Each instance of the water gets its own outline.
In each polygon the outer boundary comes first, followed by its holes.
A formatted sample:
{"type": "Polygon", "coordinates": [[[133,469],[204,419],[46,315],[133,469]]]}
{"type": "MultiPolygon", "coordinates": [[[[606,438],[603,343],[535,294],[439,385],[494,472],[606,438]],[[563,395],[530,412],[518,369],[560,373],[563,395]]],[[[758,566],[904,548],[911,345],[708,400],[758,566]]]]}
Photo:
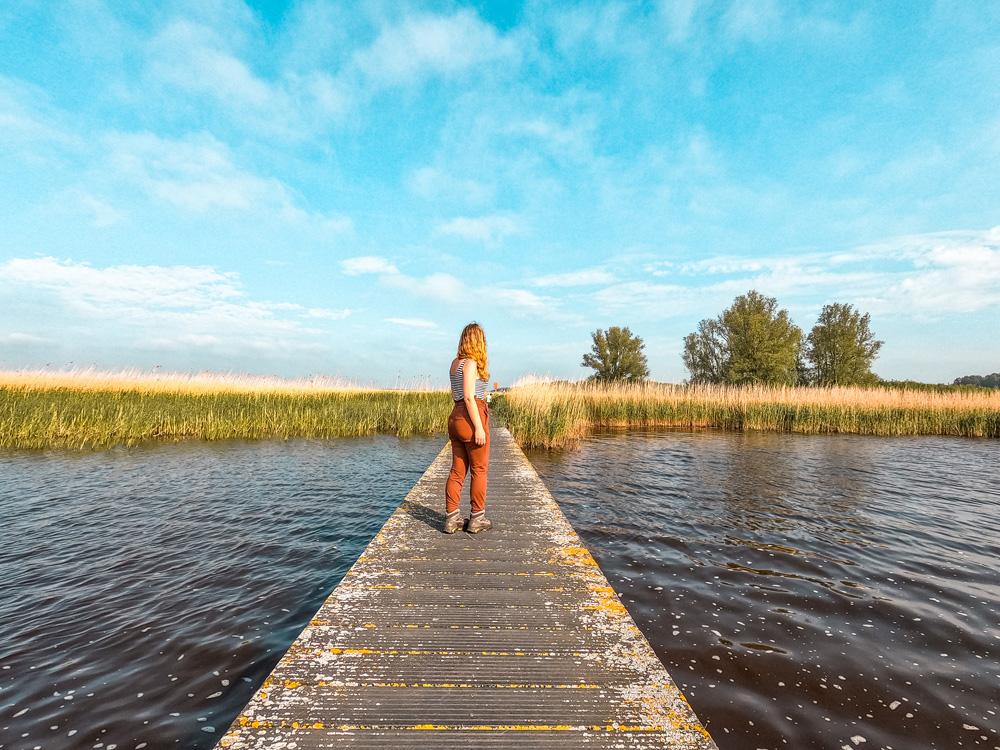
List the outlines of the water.
{"type": "Polygon", "coordinates": [[[961,439],[818,436],[757,433],[663,431],[595,434],[571,452],[530,452],[530,458],[722,750],[765,748],[850,748],[908,750],[1000,747],[1000,442],[961,439]]]}
{"type": "Polygon", "coordinates": [[[211,749],[305,624],[443,446],[443,439],[374,437],[325,441],[178,443],[84,455],[54,451],[0,456],[0,748],[211,749]]]}
{"type": "MultiPolygon", "coordinates": [[[[722,750],[765,748],[998,748],[1000,681],[1000,442],[967,440],[668,431],[596,435],[571,452],[533,452],[530,457],[722,750]]],[[[210,749],[440,448],[444,440],[376,437],[325,441],[178,443],[84,455],[53,451],[0,457],[0,748],[210,749]]]]}

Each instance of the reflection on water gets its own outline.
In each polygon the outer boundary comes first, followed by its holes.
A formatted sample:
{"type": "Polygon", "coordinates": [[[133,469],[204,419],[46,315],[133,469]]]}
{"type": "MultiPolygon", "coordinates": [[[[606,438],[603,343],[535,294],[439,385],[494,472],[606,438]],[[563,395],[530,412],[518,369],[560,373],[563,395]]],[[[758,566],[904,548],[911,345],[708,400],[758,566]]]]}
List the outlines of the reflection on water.
{"type": "MultiPolygon", "coordinates": [[[[1000,748],[997,698],[1000,681],[1000,492],[997,488],[997,441],[666,431],[593,436],[575,451],[531,454],[532,460],[721,748],[1000,748]]],[[[0,748],[210,748],[441,447],[442,439],[376,439],[164,445],[86,455],[55,452],[0,455],[0,748]]]]}
{"type": "Polygon", "coordinates": [[[306,623],[442,447],[442,439],[376,437],[325,441],[184,443],[115,450],[93,455],[52,452],[0,455],[0,748],[198,749],[212,747],[306,623]]]}
{"type": "Polygon", "coordinates": [[[660,431],[597,434],[570,452],[530,452],[531,459],[722,750],[752,748],[1000,748],[1000,492],[997,467],[1000,442],[940,438],[882,438],[749,433],[660,431]]]}

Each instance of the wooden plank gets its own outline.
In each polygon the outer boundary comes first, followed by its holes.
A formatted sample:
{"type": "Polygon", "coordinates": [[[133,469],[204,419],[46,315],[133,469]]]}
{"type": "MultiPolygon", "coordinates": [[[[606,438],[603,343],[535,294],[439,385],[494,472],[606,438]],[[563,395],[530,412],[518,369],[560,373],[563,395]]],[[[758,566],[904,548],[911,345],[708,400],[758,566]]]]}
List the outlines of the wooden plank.
{"type": "Polygon", "coordinates": [[[487,508],[495,528],[479,534],[443,535],[445,479],[450,467],[450,449],[447,445],[379,532],[217,745],[227,750],[302,750],[348,746],[361,748],[472,747],[495,748],[667,748],[711,750],[716,747],[520,449],[503,428],[493,428],[487,508]]]}

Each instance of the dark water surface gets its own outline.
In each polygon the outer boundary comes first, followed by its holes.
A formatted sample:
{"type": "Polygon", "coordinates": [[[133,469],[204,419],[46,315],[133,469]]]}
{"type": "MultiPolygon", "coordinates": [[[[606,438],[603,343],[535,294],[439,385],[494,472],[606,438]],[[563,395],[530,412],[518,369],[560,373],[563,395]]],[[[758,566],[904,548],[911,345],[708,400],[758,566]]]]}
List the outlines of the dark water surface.
{"type": "Polygon", "coordinates": [[[90,455],[56,452],[0,455],[0,745],[3,749],[146,748],[211,748],[443,445],[444,439],[375,437],[324,441],[184,443],[115,450],[90,455]]]}
{"type": "MultiPolygon", "coordinates": [[[[1000,748],[1000,442],[967,440],[665,431],[592,436],[571,452],[532,452],[534,463],[722,750],[765,748],[1000,748]]],[[[0,455],[0,749],[210,748],[443,445],[440,437],[402,440],[384,437],[324,441],[179,443],[85,455],[57,452],[0,455]]]]}
{"type": "Polygon", "coordinates": [[[1000,442],[937,438],[888,438],[757,433],[663,431],[593,435],[571,452],[530,452],[529,457],[722,750],[765,748],[850,748],[906,750],[1000,747],[1000,442]]]}

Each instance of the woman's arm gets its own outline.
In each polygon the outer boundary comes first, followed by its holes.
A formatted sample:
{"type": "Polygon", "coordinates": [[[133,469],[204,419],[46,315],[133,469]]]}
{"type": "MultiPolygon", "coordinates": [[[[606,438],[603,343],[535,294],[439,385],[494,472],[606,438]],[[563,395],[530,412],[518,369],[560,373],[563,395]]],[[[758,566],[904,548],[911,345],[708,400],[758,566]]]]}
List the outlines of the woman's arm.
{"type": "Polygon", "coordinates": [[[486,441],[486,435],[475,399],[475,388],[478,377],[478,368],[474,360],[470,358],[466,360],[463,375],[463,383],[464,401],[475,429],[474,442],[478,445],[484,445],[486,441]]]}

